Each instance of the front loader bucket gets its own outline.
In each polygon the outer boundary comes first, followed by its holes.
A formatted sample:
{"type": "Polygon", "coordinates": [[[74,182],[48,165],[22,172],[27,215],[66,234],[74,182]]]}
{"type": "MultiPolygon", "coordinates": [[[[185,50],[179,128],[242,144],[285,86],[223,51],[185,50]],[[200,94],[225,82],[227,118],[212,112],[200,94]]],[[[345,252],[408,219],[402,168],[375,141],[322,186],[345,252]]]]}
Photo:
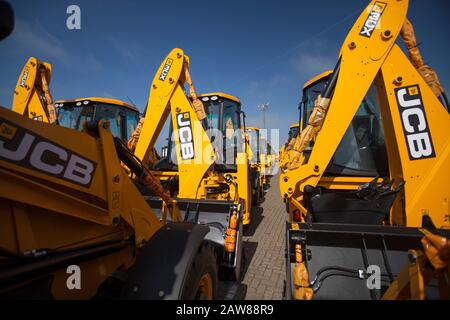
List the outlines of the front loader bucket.
{"type": "MultiPolygon", "coordinates": [[[[310,288],[315,288],[314,299],[362,300],[369,299],[380,299],[392,283],[411,261],[410,250],[422,250],[421,239],[424,235],[418,228],[412,228],[385,226],[330,224],[299,224],[299,228],[293,228],[288,222],[287,227],[288,254],[287,259],[288,272],[287,277],[288,299],[293,287],[293,274],[295,258],[295,246],[300,243],[303,258],[308,274],[310,288]],[[376,279],[367,277],[367,271],[379,270],[379,286],[377,289],[376,279]]],[[[439,290],[437,281],[433,280],[425,289],[424,295],[430,299],[439,299],[439,290]]],[[[439,230],[439,234],[448,238],[450,231],[439,230]]],[[[406,280],[414,280],[411,274],[406,280]]]]}
{"type": "MultiPolygon", "coordinates": [[[[181,215],[182,221],[196,223],[208,226],[210,230],[204,239],[211,242],[217,250],[217,255],[221,268],[226,269],[225,273],[234,273],[234,278],[239,279],[242,254],[242,236],[243,231],[241,205],[236,205],[236,203],[229,201],[194,199],[175,199],[181,215]],[[225,251],[225,236],[230,224],[230,218],[233,212],[237,210],[238,222],[236,229],[236,245],[233,253],[225,251]]],[[[152,208],[156,215],[161,219],[162,217],[162,202],[160,198],[152,196],[145,196],[147,202],[152,208]]],[[[170,222],[170,216],[167,216],[167,222],[170,222]]]]}

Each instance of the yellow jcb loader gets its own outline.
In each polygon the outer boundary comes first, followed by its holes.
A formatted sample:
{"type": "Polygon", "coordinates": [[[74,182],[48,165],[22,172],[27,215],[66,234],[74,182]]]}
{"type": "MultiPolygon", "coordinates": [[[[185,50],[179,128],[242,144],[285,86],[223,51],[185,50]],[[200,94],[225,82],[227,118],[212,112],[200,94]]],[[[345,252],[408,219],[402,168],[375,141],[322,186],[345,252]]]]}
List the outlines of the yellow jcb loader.
{"type": "Polygon", "coordinates": [[[293,148],[293,144],[298,134],[300,129],[300,126],[297,122],[296,124],[292,124],[289,129],[288,135],[288,139],[284,145],[280,148],[279,155],[279,164],[282,170],[285,168],[288,162],[288,152],[293,148]]]}
{"type": "MultiPolygon", "coordinates": [[[[40,61],[34,57],[30,57],[20,73],[14,92],[12,110],[34,120],[59,125],[81,131],[84,129],[84,123],[90,121],[106,120],[110,122],[110,126],[112,135],[128,142],[141,119],[139,111],[136,107],[125,102],[115,99],[96,97],[81,98],[69,100],[59,100],[54,103],[50,88],[50,83],[52,72],[52,66],[47,62],[40,61]]],[[[153,161],[157,161],[159,156],[154,148],[151,155],[153,161]]]]}
{"type": "Polygon", "coordinates": [[[302,130],[295,140],[286,169],[280,176],[280,194],[288,202],[289,217],[286,236],[286,298],[296,299],[450,299],[450,249],[450,212],[449,208],[450,188],[450,118],[447,99],[434,71],[424,63],[418,51],[412,25],[406,18],[408,0],[388,0],[383,2],[373,0],[359,17],[344,41],[337,64],[333,71],[321,75],[309,82],[304,88],[300,115],[302,130]],[[410,58],[403,53],[396,41],[400,34],[405,42],[410,58]]]}
{"type": "MultiPolygon", "coordinates": [[[[217,92],[198,95],[194,93],[197,100],[201,102],[204,111],[204,117],[201,121],[201,115],[189,115],[189,125],[183,126],[181,115],[178,119],[173,115],[186,114],[187,107],[182,104],[184,100],[171,101],[167,106],[160,105],[157,109],[152,109],[150,103],[145,114],[151,114],[148,120],[146,116],[136,140],[135,155],[144,162],[147,156],[142,147],[147,145],[152,146],[162,134],[161,130],[167,119],[170,118],[170,126],[168,144],[164,148],[164,156],[151,167],[152,173],[161,180],[171,195],[178,198],[179,203],[189,202],[189,214],[194,214],[198,199],[206,207],[211,203],[233,202],[242,209],[242,223],[247,226],[250,222],[251,204],[251,186],[249,178],[249,168],[247,156],[247,147],[244,142],[244,117],[239,99],[226,93],[217,92]]],[[[184,219],[204,220],[206,218],[201,214],[190,217],[186,216],[184,219]]],[[[174,50],[168,57],[169,59],[179,52],[174,50]]],[[[171,80],[174,76],[170,69],[168,76],[171,80]]],[[[161,86],[157,85],[155,90],[161,86]]]]}
{"type": "MultiPolygon", "coordinates": [[[[162,64],[152,84],[147,114],[134,155],[124,142],[122,134],[111,135],[111,122],[94,116],[76,120],[78,125],[67,128],[36,118],[45,115],[46,105],[42,104],[42,113],[22,112],[42,121],[35,121],[5,108],[0,108],[0,250],[0,295],[12,297],[60,298],[116,297],[138,299],[209,299],[217,297],[217,279],[219,272],[237,279],[240,265],[243,204],[238,195],[237,179],[233,173],[222,177],[234,198],[227,201],[199,200],[192,196],[192,186],[205,180],[202,176],[214,176],[214,172],[208,171],[216,156],[204,129],[189,132],[198,118],[194,105],[198,107],[184,92],[183,87],[188,77],[189,60],[180,49],[175,49],[162,64]],[[144,133],[156,123],[147,118],[159,112],[164,113],[172,108],[176,126],[175,133],[181,139],[174,139],[179,160],[178,165],[179,189],[175,200],[148,168],[154,145],[143,137],[153,137],[144,133]],[[203,161],[187,163],[186,154],[203,161]],[[203,151],[206,160],[199,158],[203,151]]],[[[63,112],[67,111],[72,118],[80,101],[83,106],[105,111],[99,104],[112,103],[111,109],[122,107],[118,102],[96,99],[60,102],[60,124],[64,125],[63,112]]],[[[81,113],[86,113],[89,108],[82,108],[81,113]]],[[[122,106],[133,115],[129,107],[122,106]]],[[[37,92],[37,98],[43,97],[37,92]]]]}
{"type": "Polygon", "coordinates": [[[246,137],[248,138],[249,158],[249,163],[251,172],[251,176],[253,196],[253,203],[258,206],[264,196],[264,190],[266,183],[266,179],[265,175],[263,171],[262,163],[261,142],[260,132],[259,128],[253,127],[246,127],[246,137]]]}

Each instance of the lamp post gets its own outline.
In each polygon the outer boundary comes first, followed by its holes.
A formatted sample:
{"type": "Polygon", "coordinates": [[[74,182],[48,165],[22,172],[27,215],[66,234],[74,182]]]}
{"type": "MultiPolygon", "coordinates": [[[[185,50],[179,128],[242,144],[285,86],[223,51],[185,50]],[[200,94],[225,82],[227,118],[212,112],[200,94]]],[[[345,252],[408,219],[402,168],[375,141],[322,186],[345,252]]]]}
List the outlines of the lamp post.
{"type": "Polygon", "coordinates": [[[266,129],[266,111],[269,107],[269,103],[268,102],[263,104],[258,105],[258,107],[263,113],[263,129],[266,129]]]}

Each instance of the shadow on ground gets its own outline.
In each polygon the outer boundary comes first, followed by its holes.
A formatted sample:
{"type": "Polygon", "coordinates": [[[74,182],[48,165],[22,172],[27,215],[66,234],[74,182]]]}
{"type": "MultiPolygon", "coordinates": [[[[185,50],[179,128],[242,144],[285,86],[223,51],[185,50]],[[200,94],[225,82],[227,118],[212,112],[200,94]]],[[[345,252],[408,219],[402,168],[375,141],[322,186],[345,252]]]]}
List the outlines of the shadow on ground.
{"type": "Polygon", "coordinates": [[[234,282],[224,281],[220,281],[222,282],[219,282],[218,292],[218,296],[219,300],[244,300],[246,296],[247,292],[247,285],[245,284],[234,282]]]}
{"type": "Polygon", "coordinates": [[[247,272],[251,262],[255,254],[258,244],[257,242],[245,241],[243,247],[243,255],[240,279],[243,280],[247,272]]]}
{"type": "Polygon", "coordinates": [[[255,234],[256,230],[262,221],[264,217],[263,214],[263,208],[259,206],[252,208],[251,219],[251,221],[249,225],[244,228],[244,232],[243,232],[245,237],[252,236],[255,234]]]}
{"type": "MultiPolygon", "coordinates": [[[[228,300],[244,300],[246,296],[247,292],[247,285],[240,282],[226,281],[220,281],[218,289],[219,299],[228,300]]],[[[243,241],[243,253],[240,280],[241,281],[243,280],[247,272],[251,262],[255,254],[258,243],[247,241],[243,241]]]]}

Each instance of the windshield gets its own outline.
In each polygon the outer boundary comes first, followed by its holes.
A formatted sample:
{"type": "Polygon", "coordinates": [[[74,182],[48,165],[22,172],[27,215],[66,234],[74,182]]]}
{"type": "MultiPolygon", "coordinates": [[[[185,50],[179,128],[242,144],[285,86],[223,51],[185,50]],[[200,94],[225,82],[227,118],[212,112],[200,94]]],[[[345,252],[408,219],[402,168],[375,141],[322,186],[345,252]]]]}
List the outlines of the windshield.
{"type": "MultiPolygon", "coordinates": [[[[359,107],[351,123],[339,145],[326,171],[327,174],[334,175],[367,175],[372,176],[376,175],[385,176],[387,173],[387,156],[385,146],[381,115],[380,113],[376,87],[372,85],[366,96],[359,107]]],[[[304,89],[303,104],[303,127],[305,127],[313,109],[315,100],[325,86],[328,77],[326,77],[304,89]]],[[[315,143],[312,141],[306,151],[309,152],[315,143]]]]}
{"type": "Polygon", "coordinates": [[[220,131],[224,137],[229,138],[235,133],[233,132],[240,128],[239,114],[240,108],[239,104],[235,102],[225,98],[217,97],[217,99],[213,100],[208,97],[203,97],[203,100],[208,100],[203,102],[207,116],[207,126],[209,130],[214,129],[220,131]]]}
{"type": "Polygon", "coordinates": [[[299,127],[297,126],[290,128],[288,135],[288,141],[289,141],[294,138],[296,137],[299,132],[299,127]]]}
{"type": "Polygon", "coordinates": [[[71,128],[80,131],[84,130],[83,129],[84,122],[93,120],[94,112],[94,106],[77,106],[77,107],[69,105],[59,108],[58,115],[58,121],[59,125],[67,128],[71,128]]]}
{"type": "Polygon", "coordinates": [[[112,104],[96,102],[89,104],[91,105],[81,105],[77,106],[74,102],[58,108],[58,121],[61,126],[74,129],[80,131],[82,131],[85,122],[95,120],[106,120],[110,122],[110,129],[113,136],[128,140],[130,137],[132,132],[137,125],[139,115],[137,111],[134,111],[124,107],[112,104]]]}
{"type": "Polygon", "coordinates": [[[236,158],[238,152],[242,152],[242,136],[239,113],[240,111],[240,104],[225,98],[213,96],[214,97],[204,97],[202,98],[207,116],[207,126],[208,133],[218,154],[217,163],[221,164],[234,165],[236,158]]]}
{"type": "Polygon", "coordinates": [[[262,138],[260,141],[260,153],[264,155],[266,155],[271,153],[271,148],[267,141],[267,140],[262,138]]]}
{"type": "Polygon", "coordinates": [[[247,130],[247,136],[248,134],[250,148],[252,152],[252,157],[250,160],[251,163],[255,163],[258,161],[259,157],[260,150],[259,145],[259,133],[257,130],[253,130],[249,129],[251,130],[247,130]]]}
{"type": "MultiPolygon", "coordinates": [[[[240,104],[225,98],[218,96],[205,96],[201,98],[206,112],[205,122],[207,127],[206,132],[211,140],[213,146],[216,151],[217,158],[216,161],[216,170],[235,170],[235,165],[237,152],[242,152],[243,148],[242,143],[242,135],[240,119],[240,104]]],[[[175,143],[173,143],[173,128],[171,127],[169,131],[169,146],[166,159],[170,164],[176,166],[178,162],[176,154],[175,143]]]]}

